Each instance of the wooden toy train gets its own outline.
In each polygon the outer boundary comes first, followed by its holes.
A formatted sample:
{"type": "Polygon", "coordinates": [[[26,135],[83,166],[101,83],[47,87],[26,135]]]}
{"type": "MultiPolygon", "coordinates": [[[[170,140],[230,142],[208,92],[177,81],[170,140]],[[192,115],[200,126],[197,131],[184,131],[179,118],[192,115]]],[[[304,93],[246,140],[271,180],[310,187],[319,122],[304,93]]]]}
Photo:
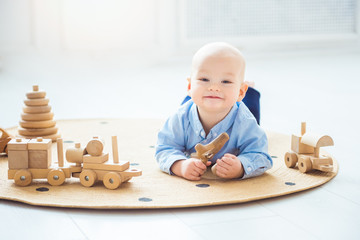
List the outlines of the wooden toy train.
{"type": "Polygon", "coordinates": [[[285,153],[285,163],[288,168],[293,168],[297,165],[300,172],[305,173],[310,171],[314,169],[326,172],[331,172],[333,169],[333,159],[329,156],[324,155],[320,155],[320,147],[330,146],[334,145],[333,139],[329,136],[325,135],[317,135],[312,133],[306,132],[306,124],[304,121],[301,125],[301,136],[296,135],[292,135],[291,144],[291,151],[285,153]]]}
{"type": "Polygon", "coordinates": [[[31,140],[19,138],[13,139],[8,142],[8,163],[9,167],[8,174],[8,179],[14,179],[15,184],[19,186],[27,186],[31,184],[33,179],[47,179],[49,184],[55,186],[62,185],[67,178],[75,177],[80,179],[80,183],[84,186],[89,187],[93,186],[98,181],[102,181],[106,188],[111,189],[115,189],[119,187],[121,183],[129,181],[132,177],[141,176],[142,171],[135,168],[130,168],[129,161],[119,161],[117,142],[117,137],[113,135],[112,140],[113,162],[108,162],[109,158],[109,153],[103,153],[104,143],[99,137],[93,137],[87,144],[85,148],[81,147],[80,143],[75,143],[75,147],[66,149],[66,154],[67,166],[64,166],[63,139],[57,139],[58,166],[52,164],[51,139],[44,139],[40,137],[31,140]]]}

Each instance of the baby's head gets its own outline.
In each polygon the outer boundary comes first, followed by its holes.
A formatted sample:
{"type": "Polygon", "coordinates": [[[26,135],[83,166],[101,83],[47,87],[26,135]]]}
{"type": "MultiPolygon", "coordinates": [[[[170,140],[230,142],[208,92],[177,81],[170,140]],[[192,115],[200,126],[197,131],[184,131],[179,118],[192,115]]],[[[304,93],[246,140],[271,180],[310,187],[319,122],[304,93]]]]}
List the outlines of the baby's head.
{"type": "Polygon", "coordinates": [[[244,82],[245,66],[245,60],[243,56],[239,50],[231,45],[227,43],[223,42],[214,42],[205,45],[198,50],[194,55],[192,59],[192,74],[194,74],[204,62],[206,60],[210,58],[217,59],[221,62],[221,58],[231,58],[236,62],[234,62],[237,66],[238,75],[240,82],[244,82]]]}
{"type": "Polygon", "coordinates": [[[192,69],[191,78],[189,78],[188,93],[199,107],[203,107],[209,110],[229,110],[236,101],[241,101],[245,95],[247,90],[247,86],[244,82],[245,64],[245,60],[239,50],[229,44],[221,42],[214,42],[206,45],[200,48],[195,54],[192,61],[192,69]]]}

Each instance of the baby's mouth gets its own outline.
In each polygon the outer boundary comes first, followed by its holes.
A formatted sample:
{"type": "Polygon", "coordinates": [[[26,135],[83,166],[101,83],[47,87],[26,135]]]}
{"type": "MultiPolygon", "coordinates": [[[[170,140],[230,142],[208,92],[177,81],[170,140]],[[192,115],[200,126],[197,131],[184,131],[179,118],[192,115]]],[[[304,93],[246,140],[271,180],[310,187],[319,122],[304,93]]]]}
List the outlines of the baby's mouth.
{"type": "Polygon", "coordinates": [[[218,96],[214,96],[210,95],[211,96],[206,96],[203,98],[212,99],[222,99],[222,98],[218,96]]]}

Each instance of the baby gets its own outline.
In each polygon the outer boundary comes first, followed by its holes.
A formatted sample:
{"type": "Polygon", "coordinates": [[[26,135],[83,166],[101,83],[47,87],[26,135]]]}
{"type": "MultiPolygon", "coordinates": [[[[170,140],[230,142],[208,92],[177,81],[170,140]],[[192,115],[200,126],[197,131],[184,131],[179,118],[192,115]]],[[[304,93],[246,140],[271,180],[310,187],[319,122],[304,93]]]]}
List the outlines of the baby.
{"type": "Polygon", "coordinates": [[[199,49],[193,57],[191,78],[188,79],[188,95],[192,98],[182,105],[175,114],[168,119],[158,135],[158,140],[156,148],[156,158],[162,170],[172,175],[176,175],[189,180],[200,180],[209,165],[216,164],[216,175],[222,178],[231,179],[243,179],[261,175],[272,166],[272,160],[267,151],[268,146],[267,137],[249,110],[242,101],[248,89],[247,85],[244,81],[245,61],[239,50],[226,43],[217,42],[208,44],[199,49]],[[205,164],[200,160],[189,156],[195,151],[194,146],[199,143],[206,145],[223,132],[227,132],[230,138],[221,150],[209,161],[205,164]]]}

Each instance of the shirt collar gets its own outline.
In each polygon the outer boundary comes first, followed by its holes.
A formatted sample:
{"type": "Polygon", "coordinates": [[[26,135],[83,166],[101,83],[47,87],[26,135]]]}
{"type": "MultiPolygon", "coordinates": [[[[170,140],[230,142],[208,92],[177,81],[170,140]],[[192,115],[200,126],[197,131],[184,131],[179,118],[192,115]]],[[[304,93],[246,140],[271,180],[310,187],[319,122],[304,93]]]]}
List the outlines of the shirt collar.
{"type": "MultiPolygon", "coordinates": [[[[196,104],[192,104],[192,105],[190,109],[190,113],[189,117],[190,119],[190,123],[196,134],[200,136],[202,135],[202,131],[204,135],[205,133],[203,127],[199,118],[199,117],[196,104]]],[[[204,136],[205,138],[205,135],[204,136]]]]}

